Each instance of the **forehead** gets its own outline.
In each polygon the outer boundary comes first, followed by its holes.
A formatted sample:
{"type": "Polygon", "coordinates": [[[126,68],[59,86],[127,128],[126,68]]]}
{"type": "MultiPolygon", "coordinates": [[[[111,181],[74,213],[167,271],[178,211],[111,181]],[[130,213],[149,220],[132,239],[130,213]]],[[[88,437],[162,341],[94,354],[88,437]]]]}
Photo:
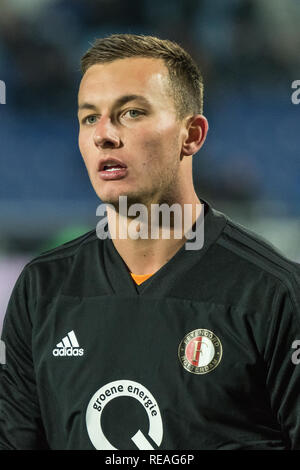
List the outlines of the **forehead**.
{"type": "Polygon", "coordinates": [[[90,67],[86,72],[83,77],[80,85],[78,97],[79,103],[82,101],[108,101],[116,99],[121,95],[142,95],[151,102],[158,100],[170,100],[170,94],[169,75],[168,70],[162,59],[142,58],[126,58],[116,60],[110,63],[96,64],[90,67]]]}

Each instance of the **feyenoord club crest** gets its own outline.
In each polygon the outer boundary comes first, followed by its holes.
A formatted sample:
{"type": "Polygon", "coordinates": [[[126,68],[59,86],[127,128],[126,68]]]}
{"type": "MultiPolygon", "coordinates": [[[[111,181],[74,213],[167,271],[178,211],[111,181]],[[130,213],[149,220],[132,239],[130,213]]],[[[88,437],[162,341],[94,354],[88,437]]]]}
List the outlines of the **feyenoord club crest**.
{"type": "Polygon", "coordinates": [[[210,372],[217,367],[221,360],[222,354],[222,345],[218,337],[212,332],[206,329],[196,329],[187,334],[180,343],[178,351],[179,360],[184,368],[188,371],[195,374],[204,374],[210,372]]]}

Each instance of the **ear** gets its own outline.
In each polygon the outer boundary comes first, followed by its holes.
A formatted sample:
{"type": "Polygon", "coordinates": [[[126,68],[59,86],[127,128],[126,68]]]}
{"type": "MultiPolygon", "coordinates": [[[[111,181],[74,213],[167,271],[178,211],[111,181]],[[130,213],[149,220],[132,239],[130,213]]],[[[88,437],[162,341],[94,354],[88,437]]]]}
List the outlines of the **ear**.
{"type": "Polygon", "coordinates": [[[207,133],[209,128],[207,119],[202,115],[198,114],[191,117],[189,117],[186,123],[186,135],[182,145],[182,155],[185,156],[194,155],[202,146],[206,138],[207,133]]]}

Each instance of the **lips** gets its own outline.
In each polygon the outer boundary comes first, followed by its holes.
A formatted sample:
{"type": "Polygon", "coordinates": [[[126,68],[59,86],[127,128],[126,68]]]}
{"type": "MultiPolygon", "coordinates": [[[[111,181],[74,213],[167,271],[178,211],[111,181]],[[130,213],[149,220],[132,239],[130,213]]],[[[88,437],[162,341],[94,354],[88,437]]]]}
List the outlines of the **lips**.
{"type": "Polygon", "coordinates": [[[108,158],[110,159],[104,159],[100,161],[99,166],[99,175],[102,180],[116,180],[124,178],[127,174],[127,167],[123,162],[118,159],[112,158],[108,158]]]}
{"type": "Polygon", "coordinates": [[[110,159],[104,159],[100,161],[99,166],[99,171],[106,171],[113,168],[127,168],[127,167],[123,162],[118,159],[112,158],[108,158],[110,159]]]}

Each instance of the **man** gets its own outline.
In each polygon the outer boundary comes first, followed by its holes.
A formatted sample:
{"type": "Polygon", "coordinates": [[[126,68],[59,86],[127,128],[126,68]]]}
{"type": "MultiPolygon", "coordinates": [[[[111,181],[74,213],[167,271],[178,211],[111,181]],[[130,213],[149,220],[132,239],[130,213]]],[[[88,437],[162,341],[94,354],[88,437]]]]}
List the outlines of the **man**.
{"type": "Polygon", "coordinates": [[[6,360],[1,373],[1,416],[0,446],[4,449],[200,449],[300,449],[300,369],[297,365],[300,328],[299,266],[285,258],[267,243],[215,210],[195,193],[192,177],[192,157],[204,143],[208,127],[202,112],[202,82],[200,73],[190,56],[175,43],[155,38],[130,35],[114,35],[97,41],[82,59],[83,75],[78,96],[79,145],[92,184],[101,201],[107,203],[108,236],[95,230],[38,257],[25,267],[13,291],[6,316],[2,338],[6,346],[6,360]],[[137,221],[135,233],[153,225],[153,205],[190,207],[190,230],[204,217],[204,244],[198,249],[186,249],[189,230],[176,237],[183,219],[171,219],[169,239],[162,237],[164,221],[158,218],[158,237],[138,237],[129,231],[133,213],[121,211],[122,198],[126,198],[129,209],[134,203],[145,209],[145,216],[137,221]]]}

